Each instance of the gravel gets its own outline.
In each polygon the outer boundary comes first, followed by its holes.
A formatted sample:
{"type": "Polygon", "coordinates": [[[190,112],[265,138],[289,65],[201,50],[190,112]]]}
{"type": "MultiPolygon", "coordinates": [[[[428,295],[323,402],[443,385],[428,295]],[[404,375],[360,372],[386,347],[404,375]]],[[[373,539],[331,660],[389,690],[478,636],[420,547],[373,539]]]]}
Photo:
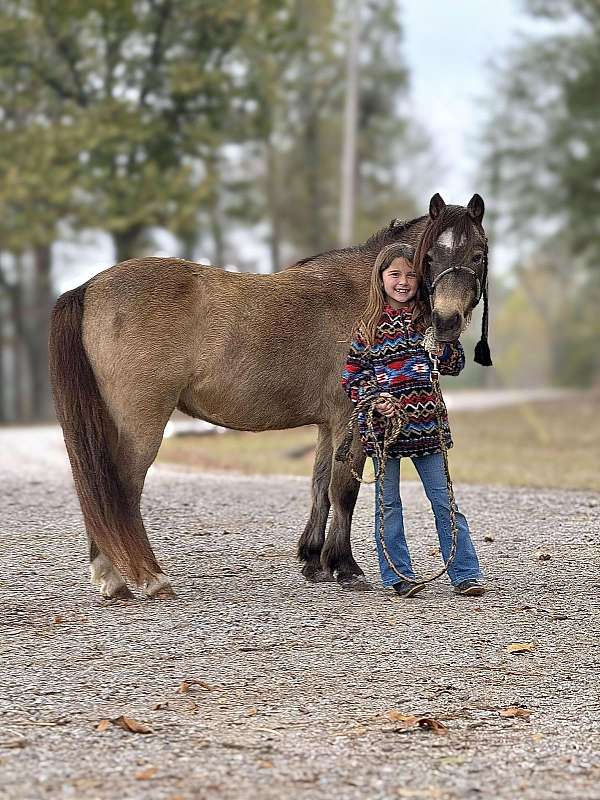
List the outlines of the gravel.
{"type": "MultiPolygon", "coordinates": [[[[150,800],[385,798],[600,799],[600,545],[600,494],[459,486],[456,495],[470,522],[491,591],[483,598],[455,598],[444,578],[410,601],[383,592],[346,593],[335,584],[307,585],[300,575],[293,551],[308,514],[309,482],[302,478],[196,474],[156,467],[149,474],[143,508],[154,549],[180,595],[176,601],[103,602],[87,582],[86,541],[59,434],[55,428],[0,429],[0,797],[14,800],[40,798],[142,798],[150,800]],[[130,732],[109,721],[124,716],[151,728],[150,734],[130,732]],[[446,726],[440,734],[411,722],[410,717],[431,717],[446,726]],[[532,652],[509,653],[507,646],[516,643],[532,644],[532,652]],[[501,716],[509,708],[528,709],[530,716],[501,716]]],[[[436,561],[433,521],[420,486],[407,482],[403,492],[416,562],[429,572],[436,561]]],[[[371,579],[378,580],[372,528],[373,489],[361,490],[354,527],[354,553],[371,579]]]]}

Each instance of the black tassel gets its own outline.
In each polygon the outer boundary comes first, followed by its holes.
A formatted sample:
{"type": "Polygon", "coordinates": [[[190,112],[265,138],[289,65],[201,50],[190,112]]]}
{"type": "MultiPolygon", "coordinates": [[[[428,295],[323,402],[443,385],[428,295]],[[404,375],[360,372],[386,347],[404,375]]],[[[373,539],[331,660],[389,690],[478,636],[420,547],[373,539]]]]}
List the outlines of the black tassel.
{"type": "Polygon", "coordinates": [[[474,362],[484,366],[492,366],[491,354],[487,340],[482,338],[476,345],[474,353],[474,362]]]}
{"type": "Polygon", "coordinates": [[[487,339],[488,335],[488,297],[487,274],[486,272],[486,281],[483,290],[483,299],[484,303],[483,307],[481,339],[476,345],[474,353],[474,362],[484,366],[493,366],[490,350],[487,339]]]}

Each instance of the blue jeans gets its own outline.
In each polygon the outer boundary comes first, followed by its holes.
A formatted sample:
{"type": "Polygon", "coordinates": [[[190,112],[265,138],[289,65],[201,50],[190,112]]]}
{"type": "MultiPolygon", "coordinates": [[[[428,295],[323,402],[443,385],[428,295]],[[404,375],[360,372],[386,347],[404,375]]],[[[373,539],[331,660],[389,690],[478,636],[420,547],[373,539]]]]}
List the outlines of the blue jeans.
{"type": "MultiPolygon", "coordinates": [[[[389,458],[386,463],[384,493],[385,522],[384,531],[385,542],[389,555],[399,571],[410,577],[415,577],[405,536],[400,491],[400,458],[389,458]]],[[[433,510],[442,555],[446,563],[451,549],[451,529],[449,501],[442,454],[436,453],[427,456],[411,457],[433,510]]],[[[447,571],[453,586],[468,580],[479,579],[483,577],[465,516],[457,510],[456,517],[458,530],[456,556],[447,571]]],[[[376,489],[375,535],[383,586],[389,587],[401,580],[386,562],[380,540],[380,509],[378,500],[379,480],[376,489]]],[[[373,458],[376,470],[377,461],[373,458]]]]}

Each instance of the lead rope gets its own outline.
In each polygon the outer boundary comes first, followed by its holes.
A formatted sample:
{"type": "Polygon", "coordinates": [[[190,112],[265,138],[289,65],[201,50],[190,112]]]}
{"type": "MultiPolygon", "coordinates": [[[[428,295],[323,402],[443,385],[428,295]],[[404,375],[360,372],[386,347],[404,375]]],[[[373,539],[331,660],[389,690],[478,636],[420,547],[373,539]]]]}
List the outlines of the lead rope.
{"type": "Polygon", "coordinates": [[[438,358],[435,352],[437,345],[432,327],[425,331],[423,345],[432,363],[431,382],[435,398],[435,409],[440,447],[443,459],[449,500],[451,531],[451,547],[448,559],[441,569],[429,576],[418,579],[404,575],[393,562],[385,542],[385,509],[384,496],[385,468],[388,452],[401,436],[404,426],[410,421],[410,417],[398,400],[390,395],[380,395],[367,398],[357,403],[348,423],[345,436],[335,455],[336,460],[348,463],[353,477],[360,483],[370,484],[378,482],[377,499],[380,514],[379,537],[384,556],[389,566],[400,579],[412,584],[421,585],[434,581],[446,573],[456,554],[458,531],[456,519],[457,510],[452,482],[450,474],[443,422],[444,416],[447,412],[440,386],[438,358]],[[352,460],[351,449],[358,417],[365,410],[368,437],[375,450],[378,467],[375,471],[375,477],[372,481],[364,479],[356,471],[352,460]],[[393,417],[385,417],[385,428],[382,446],[375,432],[373,419],[376,409],[376,404],[384,396],[395,406],[396,412],[393,417]]]}

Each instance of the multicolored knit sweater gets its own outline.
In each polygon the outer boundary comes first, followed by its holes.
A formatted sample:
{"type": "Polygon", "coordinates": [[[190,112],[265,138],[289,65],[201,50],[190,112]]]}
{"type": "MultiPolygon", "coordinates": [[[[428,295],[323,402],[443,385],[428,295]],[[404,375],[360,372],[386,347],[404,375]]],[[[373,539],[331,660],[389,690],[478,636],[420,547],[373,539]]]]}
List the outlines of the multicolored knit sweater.
{"type": "MultiPolygon", "coordinates": [[[[435,409],[435,398],[430,378],[431,362],[422,344],[424,331],[412,324],[412,307],[394,308],[386,304],[378,324],[374,343],[370,348],[360,334],[353,340],[342,377],[342,386],[354,403],[385,392],[399,399],[409,418],[409,422],[403,429],[401,437],[389,452],[389,457],[422,456],[441,451],[435,409]]],[[[440,374],[458,375],[465,364],[463,347],[458,342],[445,344],[439,359],[440,374]]],[[[359,430],[364,449],[368,456],[375,455],[373,443],[369,440],[365,412],[359,415],[359,430]]],[[[385,426],[385,418],[376,413],[374,419],[376,436],[381,445],[385,426]]],[[[447,447],[452,447],[452,442],[446,413],[444,415],[444,436],[447,447]]]]}

